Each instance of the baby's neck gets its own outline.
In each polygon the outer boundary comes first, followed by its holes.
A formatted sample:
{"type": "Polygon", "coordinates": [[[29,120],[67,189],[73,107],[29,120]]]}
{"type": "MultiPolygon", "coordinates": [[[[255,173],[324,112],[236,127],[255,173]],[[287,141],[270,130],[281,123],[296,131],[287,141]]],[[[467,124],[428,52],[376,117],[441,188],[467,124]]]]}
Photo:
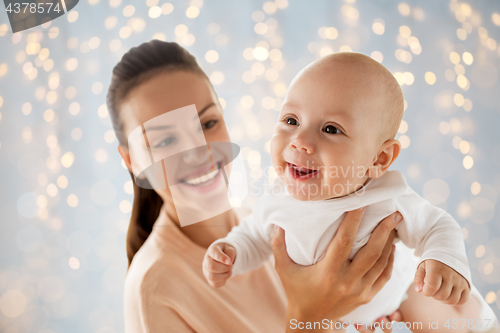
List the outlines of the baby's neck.
{"type": "Polygon", "coordinates": [[[341,196],[335,196],[330,198],[324,199],[326,200],[330,200],[339,199],[344,197],[349,196],[355,193],[362,191],[364,191],[364,189],[368,183],[373,179],[369,177],[368,177],[364,183],[357,189],[356,189],[349,193],[341,196]]]}

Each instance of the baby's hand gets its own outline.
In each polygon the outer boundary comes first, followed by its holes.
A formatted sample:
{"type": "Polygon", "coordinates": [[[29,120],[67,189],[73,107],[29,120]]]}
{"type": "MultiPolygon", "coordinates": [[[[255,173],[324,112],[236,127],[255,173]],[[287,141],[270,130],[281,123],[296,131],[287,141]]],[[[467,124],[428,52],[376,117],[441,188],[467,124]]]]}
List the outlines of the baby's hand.
{"type": "Polygon", "coordinates": [[[222,287],[232,274],[232,268],[236,255],[236,249],[231,245],[224,243],[218,243],[209,247],[205,255],[203,263],[203,273],[210,286],[217,288],[222,287]]]}
{"type": "Polygon", "coordinates": [[[460,274],[450,267],[438,261],[430,259],[427,259],[420,264],[415,275],[414,283],[416,292],[423,292],[424,295],[435,299],[441,301],[446,304],[453,305],[458,305],[463,304],[469,299],[470,288],[466,279],[460,274]]]}

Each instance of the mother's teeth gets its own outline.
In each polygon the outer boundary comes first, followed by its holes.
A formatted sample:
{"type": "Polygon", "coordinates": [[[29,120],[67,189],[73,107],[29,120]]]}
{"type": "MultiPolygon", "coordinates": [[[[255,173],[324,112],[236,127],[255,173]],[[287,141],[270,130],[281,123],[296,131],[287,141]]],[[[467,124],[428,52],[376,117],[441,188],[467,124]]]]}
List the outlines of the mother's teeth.
{"type": "Polygon", "coordinates": [[[189,180],[185,181],[187,184],[192,185],[196,185],[207,182],[210,180],[214,179],[217,175],[219,171],[219,169],[217,170],[212,172],[196,178],[189,180]]]}

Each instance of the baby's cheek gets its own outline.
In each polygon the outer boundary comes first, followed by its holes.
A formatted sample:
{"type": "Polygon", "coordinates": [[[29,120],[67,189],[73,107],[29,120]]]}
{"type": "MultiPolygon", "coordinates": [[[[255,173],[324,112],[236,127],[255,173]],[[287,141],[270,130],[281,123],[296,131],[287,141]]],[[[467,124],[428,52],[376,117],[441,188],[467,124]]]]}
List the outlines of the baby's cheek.
{"type": "Polygon", "coordinates": [[[328,187],[329,191],[335,196],[342,196],[350,193],[354,190],[351,182],[346,180],[347,179],[343,179],[335,178],[337,179],[333,179],[329,182],[328,187]]]}
{"type": "Polygon", "coordinates": [[[346,165],[330,168],[325,181],[325,185],[335,192],[337,195],[344,194],[352,193],[357,189],[364,184],[365,178],[364,180],[365,172],[363,168],[359,169],[352,165],[346,165]]]}
{"type": "Polygon", "coordinates": [[[279,176],[281,171],[282,173],[283,166],[282,164],[284,163],[282,155],[284,147],[283,139],[278,137],[276,134],[271,140],[270,146],[270,150],[271,162],[279,176]]]}

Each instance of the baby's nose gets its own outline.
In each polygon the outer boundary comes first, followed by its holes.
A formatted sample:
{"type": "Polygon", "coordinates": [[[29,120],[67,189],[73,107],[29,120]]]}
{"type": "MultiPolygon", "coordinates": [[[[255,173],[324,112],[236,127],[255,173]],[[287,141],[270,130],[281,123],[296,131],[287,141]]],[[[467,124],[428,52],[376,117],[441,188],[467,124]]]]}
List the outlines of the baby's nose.
{"type": "Polygon", "coordinates": [[[314,151],[314,145],[312,141],[307,139],[301,135],[297,135],[290,143],[290,148],[293,150],[297,150],[305,153],[312,154],[314,151]]]}
{"type": "Polygon", "coordinates": [[[300,150],[306,152],[310,153],[308,152],[310,152],[308,148],[303,146],[298,146],[292,143],[291,145],[292,149],[300,150]]]}

